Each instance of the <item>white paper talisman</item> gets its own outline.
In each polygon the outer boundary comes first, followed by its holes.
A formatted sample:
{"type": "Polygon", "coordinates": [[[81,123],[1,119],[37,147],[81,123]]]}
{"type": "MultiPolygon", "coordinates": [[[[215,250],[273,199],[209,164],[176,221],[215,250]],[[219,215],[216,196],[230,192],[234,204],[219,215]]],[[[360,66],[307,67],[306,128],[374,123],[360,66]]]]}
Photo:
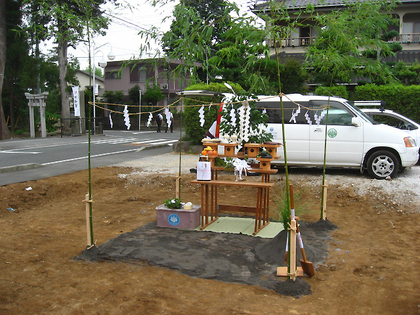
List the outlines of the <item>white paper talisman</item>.
{"type": "Polygon", "coordinates": [[[211,180],[211,162],[203,162],[199,161],[198,163],[197,161],[197,180],[207,180],[207,181],[211,180]]]}

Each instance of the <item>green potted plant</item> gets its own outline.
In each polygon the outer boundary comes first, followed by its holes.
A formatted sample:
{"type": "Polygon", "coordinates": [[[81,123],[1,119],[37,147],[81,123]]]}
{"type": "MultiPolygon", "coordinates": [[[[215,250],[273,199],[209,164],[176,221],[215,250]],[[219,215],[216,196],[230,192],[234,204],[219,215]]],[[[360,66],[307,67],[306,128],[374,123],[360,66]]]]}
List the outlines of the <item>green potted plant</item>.
{"type": "Polygon", "coordinates": [[[169,198],[164,201],[164,206],[169,209],[181,209],[183,204],[179,198],[169,198]]]}

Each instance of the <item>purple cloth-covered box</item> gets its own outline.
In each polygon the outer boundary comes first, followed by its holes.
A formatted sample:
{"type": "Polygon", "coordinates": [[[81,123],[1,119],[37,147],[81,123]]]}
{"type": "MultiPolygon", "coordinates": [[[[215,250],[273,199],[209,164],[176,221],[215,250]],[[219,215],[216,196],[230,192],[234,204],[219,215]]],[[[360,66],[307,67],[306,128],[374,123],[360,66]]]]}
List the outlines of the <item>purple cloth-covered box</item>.
{"type": "Polygon", "coordinates": [[[157,227],[165,227],[187,229],[194,229],[200,225],[201,205],[193,205],[193,210],[177,209],[169,209],[163,205],[159,205],[161,206],[156,207],[157,215],[157,227]]]}

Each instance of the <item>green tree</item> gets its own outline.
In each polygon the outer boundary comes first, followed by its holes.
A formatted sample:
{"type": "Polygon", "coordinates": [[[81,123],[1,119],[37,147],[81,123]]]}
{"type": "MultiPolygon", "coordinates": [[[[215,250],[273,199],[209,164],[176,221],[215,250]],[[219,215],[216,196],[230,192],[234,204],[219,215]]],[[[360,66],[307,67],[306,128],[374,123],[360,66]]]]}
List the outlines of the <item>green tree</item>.
{"type": "Polygon", "coordinates": [[[150,86],[148,81],[146,85],[146,90],[142,98],[146,104],[153,103],[151,104],[155,105],[161,100],[164,98],[164,94],[162,92],[159,85],[158,86],[155,82],[151,85],[150,86]]]}
{"type": "Polygon", "coordinates": [[[193,40],[196,40],[197,45],[206,44],[208,49],[207,52],[210,53],[215,50],[214,46],[222,40],[221,36],[223,33],[226,26],[226,10],[228,3],[224,0],[201,1],[189,0],[181,0],[180,3],[175,6],[173,13],[174,18],[170,26],[170,30],[163,35],[162,42],[162,47],[164,51],[168,53],[176,50],[177,43],[181,41],[185,37],[187,28],[185,26],[185,17],[199,23],[201,28],[204,28],[205,24],[212,25],[213,30],[210,36],[206,42],[199,42],[201,38],[196,36],[193,40]]]}
{"type": "Polygon", "coordinates": [[[116,0],[61,0],[57,1],[47,0],[40,0],[36,1],[38,5],[36,16],[48,21],[41,25],[36,25],[38,20],[31,17],[33,0],[26,0],[22,3],[27,6],[28,20],[30,23],[28,29],[43,27],[48,39],[52,37],[57,45],[57,51],[59,71],[59,77],[61,101],[61,114],[63,119],[70,118],[70,110],[68,100],[66,93],[67,84],[66,80],[67,66],[67,50],[68,46],[73,45],[88,38],[90,44],[90,36],[95,33],[103,34],[103,30],[107,28],[110,20],[104,16],[100,6],[110,1],[115,4],[116,0]]]}
{"type": "Polygon", "coordinates": [[[161,46],[170,59],[177,60],[183,60],[184,64],[178,66],[175,70],[176,75],[184,75],[186,71],[193,70],[192,75],[197,78],[199,77],[204,81],[209,72],[208,61],[214,54],[214,46],[220,42],[220,37],[223,32],[225,25],[229,23],[230,18],[229,14],[236,6],[222,0],[204,1],[196,1],[182,0],[175,8],[173,12],[173,20],[170,31],[163,34],[155,34],[154,38],[158,39],[161,46]],[[200,62],[203,67],[197,67],[195,62],[200,62]]]}
{"type": "Polygon", "coordinates": [[[418,61],[417,60],[412,64],[407,64],[402,61],[397,62],[392,68],[392,70],[395,76],[399,81],[405,85],[418,85],[420,82],[420,65],[418,61]]]}
{"type": "Polygon", "coordinates": [[[124,92],[120,90],[116,91],[105,91],[103,95],[103,96],[106,100],[107,103],[118,104],[118,103],[122,103],[124,98],[124,92]]]}
{"type": "MultiPolygon", "coordinates": [[[[207,82],[214,81],[216,77],[223,76],[223,80],[229,80],[239,83],[249,90],[256,93],[279,93],[279,60],[270,60],[270,51],[267,41],[267,37],[277,42],[290,35],[293,29],[299,25],[298,19],[292,22],[284,3],[270,1],[270,5],[275,13],[269,14],[262,12],[258,16],[240,15],[238,7],[233,3],[214,0],[207,3],[214,3],[218,9],[214,13],[201,15],[200,5],[191,6],[190,2],[182,1],[175,9],[172,17],[174,21],[170,32],[161,35],[156,28],[140,32],[147,44],[142,46],[142,50],[150,49],[149,43],[154,40],[158,41],[166,52],[170,60],[183,60],[174,71],[175,75],[183,75],[188,72],[192,74],[195,79],[207,82]],[[266,20],[266,27],[260,23],[260,17],[266,20]],[[201,68],[197,63],[202,64],[201,68]]],[[[153,4],[157,5],[164,4],[166,0],[153,0],[153,4]]],[[[305,9],[295,14],[307,13],[311,11],[305,9]]],[[[193,3],[199,4],[203,1],[194,1],[193,3]]]]}
{"type": "Polygon", "coordinates": [[[316,80],[329,85],[339,82],[350,82],[355,76],[367,77],[376,82],[382,83],[395,81],[389,67],[378,58],[372,58],[372,52],[378,52],[378,56],[386,56],[392,54],[391,47],[384,41],[380,37],[394,21],[391,15],[392,10],[395,6],[395,1],[375,1],[360,1],[348,4],[348,8],[341,11],[334,11],[328,14],[317,15],[315,19],[317,24],[316,28],[318,35],[316,43],[308,48],[306,55],[306,61],[316,76],[316,80]],[[365,52],[366,47],[370,53],[365,52]]]}
{"type": "Polygon", "coordinates": [[[128,90],[128,94],[129,98],[133,105],[134,104],[139,104],[140,100],[140,88],[138,84],[137,84],[128,90]]]}
{"type": "Polygon", "coordinates": [[[10,15],[6,14],[12,9],[9,7],[14,2],[5,0],[0,0],[0,61],[0,126],[1,130],[0,131],[1,139],[10,137],[10,132],[7,127],[3,107],[3,103],[2,99],[4,78],[5,69],[6,63],[7,41],[7,27],[9,21],[10,15]]]}
{"type": "MultiPolygon", "coordinates": [[[[25,70],[30,68],[26,66],[32,64],[33,60],[29,56],[29,48],[26,36],[19,36],[17,30],[22,20],[22,14],[20,10],[20,3],[16,1],[6,1],[6,7],[4,7],[7,13],[4,20],[0,19],[5,22],[0,27],[5,26],[5,35],[4,39],[0,39],[0,46],[4,46],[4,57],[0,56],[0,63],[2,63],[4,68],[0,75],[1,85],[0,93],[1,99],[1,107],[3,126],[3,134],[6,138],[10,137],[10,132],[6,125],[5,116],[13,133],[17,125],[16,121],[22,119],[20,110],[25,106],[26,100],[24,94],[31,81],[31,77],[30,73],[26,74],[25,70]]],[[[3,10],[0,3],[0,11],[4,11],[3,10]]]]}
{"type": "Polygon", "coordinates": [[[210,74],[213,78],[218,76],[222,77],[224,81],[236,82],[249,92],[257,94],[276,94],[278,90],[277,83],[277,68],[275,60],[268,58],[268,52],[267,47],[264,43],[266,34],[261,28],[256,27],[247,21],[238,21],[229,25],[225,32],[221,37],[223,40],[214,47],[218,50],[213,57],[209,60],[210,74]],[[258,56],[264,56],[267,58],[254,58],[258,56]]]}
{"type": "Polygon", "coordinates": [[[291,93],[302,93],[306,92],[304,85],[308,77],[307,73],[303,65],[298,61],[294,59],[290,58],[283,65],[280,71],[282,77],[281,84],[281,91],[286,94],[291,93]]]}

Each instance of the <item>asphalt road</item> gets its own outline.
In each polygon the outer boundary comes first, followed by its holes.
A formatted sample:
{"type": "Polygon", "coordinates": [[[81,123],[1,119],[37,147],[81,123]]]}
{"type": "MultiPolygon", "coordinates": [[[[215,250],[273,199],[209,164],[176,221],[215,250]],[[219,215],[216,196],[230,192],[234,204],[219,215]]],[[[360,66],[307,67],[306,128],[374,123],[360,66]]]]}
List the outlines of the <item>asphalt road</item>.
{"type": "MultiPolygon", "coordinates": [[[[24,139],[12,139],[0,141],[0,186],[14,183],[40,179],[86,169],[88,168],[88,135],[73,137],[59,137],[24,139]]],[[[90,143],[90,155],[91,167],[107,166],[144,157],[148,157],[165,153],[171,152],[173,143],[177,142],[180,136],[179,131],[172,133],[149,131],[128,131],[106,130],[103,135],[92,135],[90,143]]]]}

